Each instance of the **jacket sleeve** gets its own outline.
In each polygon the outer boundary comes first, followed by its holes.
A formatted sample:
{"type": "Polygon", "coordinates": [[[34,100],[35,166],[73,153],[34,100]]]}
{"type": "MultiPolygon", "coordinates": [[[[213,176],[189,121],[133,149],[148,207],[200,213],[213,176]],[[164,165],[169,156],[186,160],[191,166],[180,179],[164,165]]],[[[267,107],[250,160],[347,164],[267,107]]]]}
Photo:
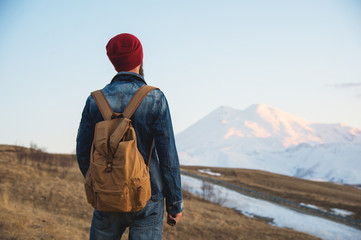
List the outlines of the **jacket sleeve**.
{"type": "Polygon", "coordinates": [[[171,214],[179,213],[183,211],[183,201],[181,187],[180,168],[178,156],[176,148],[175,141],[171,119],[170,113],[167,101],[165,97],[162,93],[158,107],[159,111],[155,122],[153,130],[155,134],[155,142],[157,153],[159,158],[160,166],[164,184],[164,193],[166,200],[166,211],[171,214]]]}
{"type": "Polygon", "coordinates": [[[84,178],[88,170],[90,162],[90,156],[91,146],[93,139],[94,133],[94,129],[95,125],[94,125],[90,115],[90,96],[89,96],[84,107],[80,124],[78,131],[76,143],[76,154],[77,160],[80,170],[84,176],[84,178]]]}

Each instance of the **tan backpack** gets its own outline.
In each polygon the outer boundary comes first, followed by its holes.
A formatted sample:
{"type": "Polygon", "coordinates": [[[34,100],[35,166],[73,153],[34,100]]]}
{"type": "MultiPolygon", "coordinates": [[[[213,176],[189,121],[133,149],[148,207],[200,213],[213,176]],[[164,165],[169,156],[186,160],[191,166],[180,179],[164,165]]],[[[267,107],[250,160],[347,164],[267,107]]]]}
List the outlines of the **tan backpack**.
{"type": "Polygon", "coordinates": [[[137,108],[147,94],[157,88],[145,85],[135,93],[122,114],[116,113],[112,110],[102,91],[100,90],[91,93],[102,114],[104,121],[96,123],[94,138],[91,149],[90,165],[85,180],[85,189],[88,202],[95,208],[102,211],[115,212],[137,212],[144,208],[151,195],[151,189],[149,171],[149,167],[154,141],[152,145],[147,166],[137,147],[136,135],[130,119],[137,108]]]}

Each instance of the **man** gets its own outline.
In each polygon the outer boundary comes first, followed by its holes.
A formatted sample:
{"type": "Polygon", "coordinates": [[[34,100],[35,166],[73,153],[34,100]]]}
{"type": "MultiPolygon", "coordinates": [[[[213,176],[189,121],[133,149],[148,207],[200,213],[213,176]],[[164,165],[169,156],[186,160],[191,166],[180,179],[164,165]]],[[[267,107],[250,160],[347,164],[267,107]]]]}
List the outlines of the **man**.
{"type": "MultiPolygon", "coordinates": [[[[144,159],[148,159],[154,138],[154,148],[150,164],[151,198],[143,209],[137,213],[105,212],[94,209],[90,233],[90,239],[102,239],[107,240],[120,239],[125,229],[129,226],[129,239],[140,240],[162,239],[162,228],[164,205],[164,197],[166,201],[167,220],[168,224],[175,225],[182,215],[183,207],[179,163],[168,104],[164,94],[157,89],[150,92],[139,106],[131,118],[136,134],[138,148],[144,159]]],[[[119,113],[123,112],[134,93],[142,86],[146,84],[144,79],[142,66],[143,60],[143,50],[140,41],[134,36],[130,34],[119,34],[111,39],[106,47],[108,57],[118,72],[111,82],[102,89],[106,98],[114,111],[119,113]]],[[[93,98],[89,96],[83,111],[77,138],[77,159],[81,172],[85,176],[89,166],[91,145],[93,140],[95,123],[104,120],[93,98]]]]}

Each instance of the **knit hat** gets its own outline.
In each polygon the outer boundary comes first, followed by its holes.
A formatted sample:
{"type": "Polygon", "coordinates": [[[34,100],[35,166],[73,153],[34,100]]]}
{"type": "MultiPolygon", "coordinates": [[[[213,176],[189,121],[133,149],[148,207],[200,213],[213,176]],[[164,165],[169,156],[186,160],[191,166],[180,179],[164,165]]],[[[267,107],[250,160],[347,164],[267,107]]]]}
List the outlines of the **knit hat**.
{"type": "Polygon", "coordinates": [[[143,59],[143,51],[142,46],[138,38],[133,35],[127,33],[123,33],[116,36],[109,40],[108,44],[106,45],[107,55],[110,60],[114,66],[117,72],[124,71],[128,71],[135,68],[142,63],[143,59]]]}

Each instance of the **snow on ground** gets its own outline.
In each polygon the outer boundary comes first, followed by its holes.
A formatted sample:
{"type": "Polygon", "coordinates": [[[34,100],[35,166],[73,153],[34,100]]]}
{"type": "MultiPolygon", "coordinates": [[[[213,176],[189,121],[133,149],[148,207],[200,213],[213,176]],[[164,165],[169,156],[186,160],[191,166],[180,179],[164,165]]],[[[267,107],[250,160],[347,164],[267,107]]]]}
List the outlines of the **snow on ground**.
{"type": "Polygon", "coordinates": [[[199,169],[198,172],[210,175],[217,176],[222,176],[220,175],[222,174],[213,172],[209,169],[199,169]]]}
{"type": "Polygon", "coordinates": [[[318,206],[310,204],[302,203],[299,204],[310,208],[317,209],[322,209],[318,207],[318,206]]]}
{"type": "MultiPolygon", "coordinates": [[[[235,209],[250,217],[257,216],[273,219],[273,225],[280,227],[293,229],[297,231],[304,232],[318,237],[325,240],[330,240],[361,239],[361,230],[322,218],[300,213],[276,204],[266,201],[249,197],[217,185],[213,185],[215,193],[222,195],[217,198],[222,197],[226,199],[222,205],[226,207],[235,209]]],[[[182,175],[182,185],[187,191],[201,196],[201,191],[202,181],[195,178],[182,175]]]]}
{"type": "Polygon", "coordinates": [[[333,208],[331,209],[335,214],[343,216],[349,216],[354,214],[353,212],[341,209],[333,208]]]}

